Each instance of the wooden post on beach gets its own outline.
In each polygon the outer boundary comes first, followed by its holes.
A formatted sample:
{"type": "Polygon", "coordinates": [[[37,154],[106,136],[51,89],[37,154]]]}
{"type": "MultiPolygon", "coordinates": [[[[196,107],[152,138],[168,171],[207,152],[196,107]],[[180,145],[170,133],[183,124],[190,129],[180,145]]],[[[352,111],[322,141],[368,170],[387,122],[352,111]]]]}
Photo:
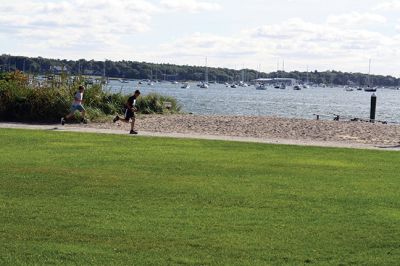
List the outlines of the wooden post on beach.
{"type": "Polygon", "coordinates": [[[371,99],[370,116],[370,122],[375,122],[376,114],[376,110],[377,98],[375,94],[374,93],[371,95],[371,99]]]}

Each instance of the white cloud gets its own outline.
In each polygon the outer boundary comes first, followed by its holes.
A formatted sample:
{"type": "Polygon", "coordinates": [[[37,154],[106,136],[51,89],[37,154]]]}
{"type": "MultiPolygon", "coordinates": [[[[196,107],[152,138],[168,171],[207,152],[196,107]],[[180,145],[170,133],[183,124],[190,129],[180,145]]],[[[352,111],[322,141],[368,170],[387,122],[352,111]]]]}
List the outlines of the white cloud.
{"type": "MultiPolygon", "coordinates": [[[[222,9],[221,3],[230,3],[226,1],[197,0],[49,0],[12,0],[0,4],[0,48],[3,52],[64,58],[129,59],[158,62],[167,62],[183,64],[204,64],[204,57],[208,55],[211,65],[232,67],[244,64],[255,67],[259,64],[268,65],[269,70],[275,70],[277,58],[285,58],[287,69],[304,69],[306,65],[321,69],[338,69],[352,71],[364,69],[369,58],[376,58],[374,65],[382,60],[382,72],[396,73],[400,67],[400,22],[393,16],[387,16],[385,10],[400,10],[400,1],[384,1],[375,7],[376,14],[356,9],[353,13],[316,17],[311,17],[300,10],[295,10],[299,17],[290,19],[290,15],[281,19],[268,19],[268,12],[277,13],[276,9],[262,10],[261,21],[245,14],[244,10],[235,10],[229,6],[224,8],[231,16],[221,13],[217,14],[221,21],[214,29],[212,24],[207,21],[209,12],[222,9]],[[162,23],[171,23],[166,18],[173,20],[174,28],[163,25],[162,30],[156,28],[162,23]],[[204,23],[198,23],[199,17],[191,14],[201,12],[205,14],[201,18],[204,23]],[[193,23],[199,33],[191,33],[193,23]],[[181,13],[186,19],[179,21],[181,13]],[[170,34],[166,31],[173,28],[170,34]],[[263,24],[257,27],[257,22],[263,24]]],[[[290,0],[298,4],[305,3],[319,5],[317,0],[290,0]]],[[[251,2],[242,3],[250,10],[251,2]]],[[[265,1],[255,0],[261,7],[265,1]]],[[[291,11],[288,4],[287,13],[291,11]]]]}
{"type": "Polygon", "coordinates": [[[400,1],[396,0],[391,0],[393,1],[380,1],[380,3],[373,8],[373,10],[382,11],[399,11],[400,9],[400,1]]]}
{"type": "Polygon", "coordinates": [[[171,43],[161,45],[161,49],[166,54],[170,56],[181,57],[202,57],[209,56],[215,58],[234,58],[253,55],[257,52],[254,48],[254,45],[244,39],[232,37],[224,37],[208,34],[195,33],[195,34],[183,38],[171,43]]]}
{"type": "Polygon", "coordinates": [[[157,12],[157,7],[150,3],[144,0],[123,0],[117,1],[95,0],[66,0],[56,3],[47,1],[41,2],[33,1],[29,2],[18,0],[0,6],[0,32],[4,32],[15,37],[28,44],[44,46],[51,48],[62,48],[76,46],[84,46],[88,43],[106,45],[112,44],[123,36],[143,32],[148,30],[152,14],[157,12]]]}
{"type": "Polygon", "coordinates": [[[339,15],[332,15],[328,17],[327,22],[329,24],[340,25],[348,27],[357,27],[370,25],[386,23],[387,19],[383,16],[377,14],[369,13],[363,13],[353,12],[351,13],[339,15]]]}
{"type": "Polygon", "coordinates": [[[161,5],[168,10],[182,11],[186,12],[190,12],[194,13],[206,11],[215,11],[221,9],[220,5],[216,3],[202,1],[192,0],[161,0],[161,5]]]}
{"type": "MultiPolygon", "coordinates": [[[[377,32],[352,28],[344,29],[340,25],[311,23],[297,18],[275,24],[267,25],[243,31],[238,35],[222,37],[214,35],[197,33],[164,45],[160,49],[159,57],[173,59],[178,63],[189,62],[198,64],[200,58],[209,57],[211,61],[217,62],[221,66],[233,66],[238,63],[247,62],[255,66],[259,63],[265,65],[267,64],[270,71],[276,69],[276,59],[285,59],[287,70],[303,69],[308,65],[321,69],[336,69],[348,71],[359,71],[366,68],[369,57],[376,58],[377,63],[381,60],[398,62],[400,51],[398,45],[400,37],[387,36],[377,32]]],[[[397,62],[392,69],[400,66],[397,62]]]]}
{"type": "Polygon", "coordinates": [[[133,56],[133,49],[126,41],[151,30],[151,23],[154,16],[165,13],[183,10],[190,12],[199,12],[219,9],[219,5],[209,2],[190,0],[162,0],[157,4],[150,0],[64,0],[55,2],[51,0],[31,1],[15,0],[0,4],[0,36],[18,43],[20,48],[28,51],[39,50],[48,52],[49,50],[79,53],[85,56],[90,56],[95,53],[106,53],[102,56],[122,54],[133,56]]]}

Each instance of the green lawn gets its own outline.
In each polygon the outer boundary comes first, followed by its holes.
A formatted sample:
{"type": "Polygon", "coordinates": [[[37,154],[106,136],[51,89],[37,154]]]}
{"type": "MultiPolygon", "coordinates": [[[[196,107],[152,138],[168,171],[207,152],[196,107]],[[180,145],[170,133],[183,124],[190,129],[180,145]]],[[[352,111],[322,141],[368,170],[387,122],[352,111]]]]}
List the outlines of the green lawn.
{"type": "Polygon", "coordinates": [[[45,264],[113,265],[117,264],[140,265],[252,265],[287,264],[346,265],[353,264],[376,265],[398,265],[400,258],[400,153],[362,150],[318,148],[211,141],[52,132],[0,129],[0,265],[45,264]]]}

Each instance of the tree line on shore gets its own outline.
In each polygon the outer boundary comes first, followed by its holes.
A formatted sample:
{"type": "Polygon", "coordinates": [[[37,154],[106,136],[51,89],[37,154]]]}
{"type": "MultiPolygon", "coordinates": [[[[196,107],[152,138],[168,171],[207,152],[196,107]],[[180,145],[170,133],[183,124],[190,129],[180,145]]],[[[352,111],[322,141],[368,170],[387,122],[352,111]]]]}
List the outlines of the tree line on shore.
{"type": "Polygon", "coordinates": [[[33,58],[29,57],[6,55],[4,54],[0,56],[0,71],[7,72],[18,70],[28,74],[43,75],[65,73],[72,75],[89,75],[131,79],[145,79],[175,81],[205,81],[205,72],[207,72],[209,81],[222,82],[251,81],[257,78],[293,78],[303,82],[307,82],[316,84],[366,86],[367,85],[380,86],[400,86],[400,79],[392,76],[374,75],[370,75],[362,73],[352,73],[337,71],[314,71],[306,72],[294,71],[290,72],[282,71],[277,71],[269,73],[261,73],[255,70],[249,69],[233,70],[235,69],[208,67],[206,71],[205,66],[194,66],[184,65],[162,64],[132,61],[114,61],[108,60],[100,61],[80,59],[81,60],[69,60],[51,59],[39,57],[33,58]]]}

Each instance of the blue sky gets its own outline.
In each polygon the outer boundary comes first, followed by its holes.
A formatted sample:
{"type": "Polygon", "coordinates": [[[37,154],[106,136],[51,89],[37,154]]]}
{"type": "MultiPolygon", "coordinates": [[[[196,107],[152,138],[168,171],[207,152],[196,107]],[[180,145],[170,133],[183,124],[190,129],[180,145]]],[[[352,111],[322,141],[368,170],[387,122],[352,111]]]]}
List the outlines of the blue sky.
{"type": "Polygon", "coordinates": [[[12,1],[0,0],[0,53],[57,58],[76,59],[80,58],[102,60],[132,60],[169,63],[203,65],[207,56],[210,66],[236,68],[247,67],[256,69],[260,66],[262,71],[273,71],[285,64],[285,70],[338,70],[364,73],[368,71],[368,60],[372,57],[372,73],[400,76],[400,19],[396,16],[400,11],[400,0],[344,0],[328,1],[306,0],[249,0],[245,1],[211,0],[36,0],[27,1],[17,0],[12,1]]]}

